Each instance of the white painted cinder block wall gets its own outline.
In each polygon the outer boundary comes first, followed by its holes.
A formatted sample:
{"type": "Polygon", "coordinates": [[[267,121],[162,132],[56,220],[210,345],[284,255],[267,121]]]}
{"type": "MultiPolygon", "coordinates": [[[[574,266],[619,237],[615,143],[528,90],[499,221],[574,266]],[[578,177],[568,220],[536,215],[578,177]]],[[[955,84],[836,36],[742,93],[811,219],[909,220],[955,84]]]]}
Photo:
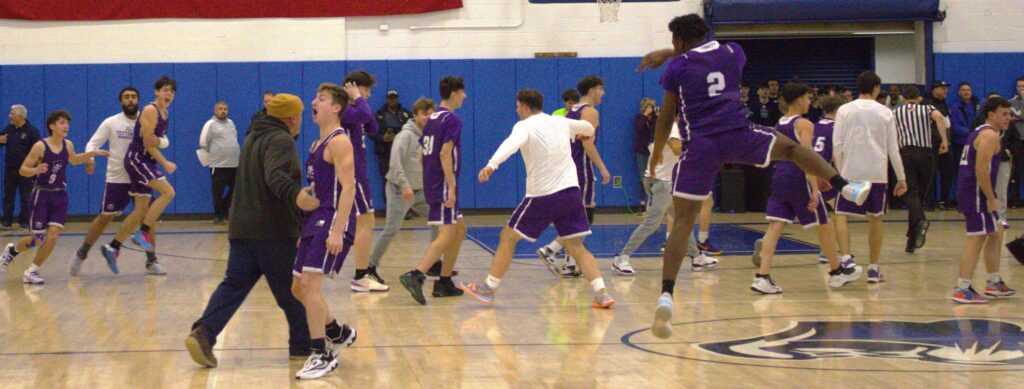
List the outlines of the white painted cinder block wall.
{"type": "MultiPolygon", "coordinates": [[[[327,60],[364,59],[487,58],[531,58],[534,52],[573,51],[584,57],[638,56],[652,49],[669,46],[667,22],[676,15],[701,11],[701,0],[622,5],[618,23],[600,23],[597,4],[531,4],[524,0],[464,0],[464,8],[430,14],[378,17],[302,19],[216,20],[157,20],[94,22],[31,22],[0,20],[0,64],[105,63],[327,60]]],[[[935,29],[935,47],[937,52],[1024,52],[1024,0],[942,0],[950,17],[935,29]]],[[[913,42],[905,37],[879,36],[878,70],[894,82],[913,82],[913,42]]]]}

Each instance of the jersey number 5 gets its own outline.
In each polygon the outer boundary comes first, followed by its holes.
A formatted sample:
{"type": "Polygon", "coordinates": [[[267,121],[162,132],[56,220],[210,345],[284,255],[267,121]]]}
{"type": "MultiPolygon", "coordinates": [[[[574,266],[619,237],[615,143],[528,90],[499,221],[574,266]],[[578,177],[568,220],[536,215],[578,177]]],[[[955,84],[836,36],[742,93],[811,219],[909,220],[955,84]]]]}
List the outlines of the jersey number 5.
{"type": "Polygon", "coordinates": [[[818,137],[814,145],[814,151],[819,153],[823,151],[825,148],[825,143],[826,137],[818,137]]]}
{"type": "Polygon", "coordinates": [[[707,81],[709,84],[708,91],[709,97],[713,97],[718,96],[722,94],[726,87],[725,78],[722,72],[711,72],[707,77],[707,81]]]}

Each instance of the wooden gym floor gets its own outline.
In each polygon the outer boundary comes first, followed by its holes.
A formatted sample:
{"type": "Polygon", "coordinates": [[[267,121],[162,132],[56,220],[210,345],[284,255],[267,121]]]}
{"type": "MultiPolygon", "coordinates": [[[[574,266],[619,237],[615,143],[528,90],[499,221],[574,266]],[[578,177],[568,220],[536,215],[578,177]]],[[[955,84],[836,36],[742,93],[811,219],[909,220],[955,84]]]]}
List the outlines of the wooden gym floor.
{"type": "MultiPolygon", "coordinates": [[[[22,285],[21,276],[35,252],[23,253],[0,279],[0,388],[99,387],[353,387],[488,387],[640,387],[1015,387],[1023,380],[1024,315],[1019,297],[997,300],[985,306],[958,306],[949,300],[964,236],[961,216],[952,212],[930,213],[933,222],[927,246],[914,256],[902,253],[905,212],[893,212],[888,219],[882,263],[887,282],[874,287],[862,280],[838,290],[825,286],[826,266],[817,264],[814,254],[777,256],[772,276],[786,291],[780,296],[758,296],[748,289],[755,270],[747,256],[722,256],[718,268],[698,274],[684,268],[677,282],[675,332],[671,339],[656,339],[647,331],[660,287],[660,258],[635,258],[636,278],[613,275],[609,259],[599,259],[609,289],[618,302],[611,311],[590,309],[591,293],[585,279],[556,280],[535,257],[518,258],[499,289],[496,305],[489,307],[468,298],[430,299],[426,307],[416,304],[396,279],[417,262],[430,236],[424,228],[401,231],[380,271],[394,289],[384,294],[351,294],[346,282],[353,272],[351,255],[339,277],[325,285],[328,303],[339,320],[354,325],[360,334],[355,346],[341,351],[341,367],[321,381],[297,382],[293,377],[301,362],[288,360],[286,322],[262,280],[221,335],[215,350],[221,366],[210,370],[193,364],[181,343],[224,274],[228,247],[224,229],[205,222],[168,222],[161,225],[160,252],[168,277],[144,276],[144,255],[136,250],[122,252],[121,275],[111,275],[95,247],[78,278],[68,277],[67,266],[82,238],[84,224],[71,224],[42,271],[46,286],[22,285]]],[[[484,278],[492,258],[477,242],[466,240],[459,258],[457,282],[484,278]]],[[[1024,269],[1004,250],[1002,261],[1004,279],[1011,287],[1024,288],[1024,269]]],[[[763,215],[714,215],[714,223],[752,223],[745,227],[763,231],[763,215]]],[[[851,224],[859,264],[867,265],[866,223],[851,224]]],[[[637,224],[640,219],[632,215],[597,215],[598,224],[637,224]]],[[[467,216],[469,226],[499,226],[508,216],[467,216]]],[[[790,238],[816,243],[816,232],[789,227],[790,238]]],[[[1024,231],[1024,222],[1014,221],[1008,236],[1024,231]]],[[[985,270],[980,266],[974,283],[984,285],[985,270]]],[[[424,219],[413,219],[405,227],[422,227],[424,219]]]]}

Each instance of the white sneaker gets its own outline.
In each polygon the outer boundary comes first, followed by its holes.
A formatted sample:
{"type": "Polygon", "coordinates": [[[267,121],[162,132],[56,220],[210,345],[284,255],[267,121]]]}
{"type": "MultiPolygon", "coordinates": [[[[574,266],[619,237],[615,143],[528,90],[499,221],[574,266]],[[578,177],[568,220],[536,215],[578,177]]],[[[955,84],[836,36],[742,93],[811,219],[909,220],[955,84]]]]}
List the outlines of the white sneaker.
{"type": "Polygon", "coordinates": [[[70,261],[69,272],[70,276],[78,276],[80,272],[81,268],[85,261],[85,259],[79,258],[76,256],[70,261]]]}
{"type": "Polygon", "coordinates": [[[833,288],[838,288],[855,281],[862,275],[863,268],[859,266],[847,267],[849,268],[840,267],[840,272],[837,274],[830,274],[828,281],[828,285],[833,288]]]}
{"type": "Polygon", "coordinates": [[[823,264],[828,263],[828,258],[825,256],[823,252],[819,252],[817,259],[817,261],[819,264],[823,264]]]}
{"type": "Polygon", "coordinates": [[[166,270],[162,266],[158,261],[154,261],[146,264],[147,275],[154,275],[163,276],[167,274],[166,270]]]}
{"type": "Polygon", "coordinates": [[[763,239],[758,238],[754,244],[753,253],[751,259],[753,265],[759,267],[761,263],[761,250],[763,243],[763,239]]]}
{"type": "Polygon", "coordinates": [[[37,271],[33,271],[25,270],[23,277],[23,281],[25,284],[40,285],[44,284],[45,280],[39,275],[37,271]]]}
{"type": "Polygon", "coordinates": [[[562,277],[561,273],[565,263],[559,259],[557,253],[545,246],[539,249],[536,253],[539,258],[543,261],[551,273],[558,277],[562,277]]]}
{"type": "Polygon", "coordinates": [[[719,262],[719,260],[715,258],[707,256],[702,253],[695,257],[691,257],[691,269],[696,272],[704,271],[715,267],[719,262]]]}
{"type": "Polygon", "coordinates": [[[674,309],[674,302],[671,294],[664,292],[659,298],[657,307],[655,311],[655,318],[651,330],[654,336],[664,339],[672,336],[672,326],[671,321],[674,309]]]}
{"type": "Polygon", "coordinates": [[[755,278],[750,288],[753,291],[763,294],[777,294],[782,293],[782,288],[776,285],[773,281],[770,276],[764,277],[755,277],[755,278]]]}
{"type": "Polygon", "coordinates": [[[577,265],[573,257],[569,255],[565,255],[565,263],[561,270],[561,277],[566,278],[579,278],[582,274],[577,265]]]}
{"type": "Polygon", "coordinates": [[[296,374],[296,379],[301,380],[317,379],[322,377],[337,368],[338,364],[337,357],[329,352],[325,355],[314,351],[309,357],[302,368],[296,374]]]}
{"type": "Polygon", "coordinates": [[[14,257],[11,252],[14,247],[14,243],[9,243],[6,247],[0,256],[0,274],[5,273],[7,270],[11,262],[13,261],[14,257]]]}
{"type": "Polygon", "coordinates": [[[350,289],[354,292],[384,292],[389,291],[390,287],[388,285],[382,284],[369,276],[365,276],[358,280],[354,279],[350,281],[350,289]]]}
{"type": "Polygon", "coordinates": [[[872,183],[867,181],[850,181],[841,191],[841,195],[846,199],[853,202],[858,206],[862,206],[870,194],[872,183]]]}
{"type": "Polygon", "coordinates": [[[613,260],[612,266],[614,271],[621,275],[632,276],[636,274],[629,261],[631,256],[625,255],[617,255],[613,260]]]}

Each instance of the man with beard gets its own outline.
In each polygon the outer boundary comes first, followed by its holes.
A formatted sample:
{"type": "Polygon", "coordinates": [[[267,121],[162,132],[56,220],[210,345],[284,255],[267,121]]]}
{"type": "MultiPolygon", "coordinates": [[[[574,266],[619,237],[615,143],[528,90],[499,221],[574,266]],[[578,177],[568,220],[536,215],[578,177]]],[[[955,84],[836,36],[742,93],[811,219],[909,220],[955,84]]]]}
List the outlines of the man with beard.
{"type": "MultiPolygon", "coordinates": [[[[108,142],[111,155],[107,163],[106,181],[100,213],[89,226],[82,245],[70,265],[70,275],[77,276],[90,250],[113,219],[122,213],[130,201],[134,200],[134,206],[140,212],[133,212],[122,222],[134,225],[140,222],[149,206],[151,195],[132,186],[123,164],[125,153],[133,138],[133,130],[138,118],[139,91],[129,85],[120,91],[119,96],[122,112],[109,117],[103,121],[86,145],[85,151],[89,152],[98,149],[108,142]]],[[[91,160],[86,165],[87,174],[92,174],[95,168],[95,162],[91,160]]],[[[169,146],[168,138],[164,137],[160,139],[160,148],[165,148],[169,146]]],[[[108,265],[115,274],[119,271],[116,263],[108,261],[108,265]]]]}
{"type": "Polygon", "coordinates": [[[208,164],[211,174],[211,183],[214,213],[215,214],[214,223],[219,225],[226,224],[231,201],[238,164],[240,151],[236,126],[228,116],[228,104],[223,101],[217,101],[214,108],[214,116],[207,121],[201,132],[199,143],[201,148],[209,154],[208,164]]]}

